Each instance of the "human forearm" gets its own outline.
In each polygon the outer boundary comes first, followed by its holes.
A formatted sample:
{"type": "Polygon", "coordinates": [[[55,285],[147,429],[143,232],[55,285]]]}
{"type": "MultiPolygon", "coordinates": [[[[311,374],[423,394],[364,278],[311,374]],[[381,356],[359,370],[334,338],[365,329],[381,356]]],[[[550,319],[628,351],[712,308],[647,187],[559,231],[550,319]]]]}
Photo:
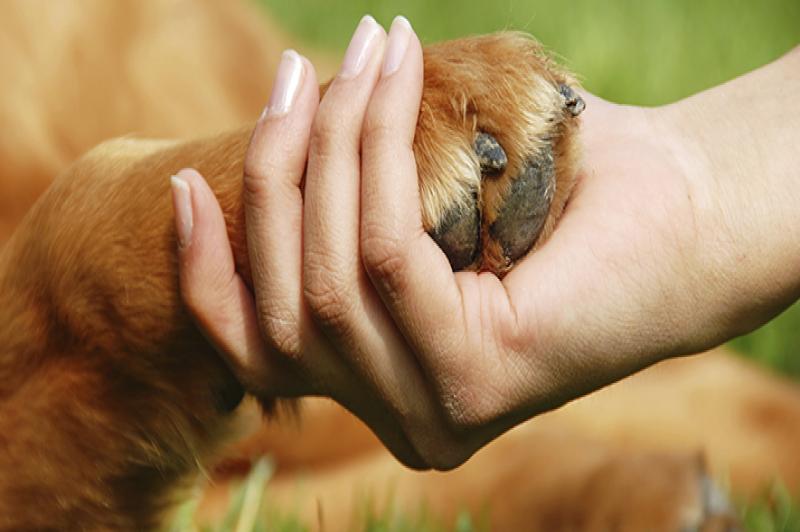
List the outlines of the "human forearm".
{"type": "Polygon", "coordinates": [[[718,328],[709,342],[721,341],[759,326],[800,297],[800,150],[800,107],[795,103],[800,95],[800,48],[796,48],[780,59],[758,70],[664,108],[663,115],[678,139],[678,150],[684,160],[695,217],[699,257],[697,262],[704,270],[697,278],[703,280],[698,288],[706,297],[705,306],[718,328]]]}

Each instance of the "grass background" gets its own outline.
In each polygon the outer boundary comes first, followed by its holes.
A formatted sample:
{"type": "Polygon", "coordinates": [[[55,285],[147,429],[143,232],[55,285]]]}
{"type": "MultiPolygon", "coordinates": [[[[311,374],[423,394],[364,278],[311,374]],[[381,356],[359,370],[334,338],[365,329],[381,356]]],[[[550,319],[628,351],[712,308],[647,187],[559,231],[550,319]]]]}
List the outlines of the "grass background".
{"type": "MultiPolygon", "coordinates": [[[[657,105],[671,102],[743,74],[776,58],[800,42],[800,0],[616,0],[606,1],[428,0],[396,1],[388,0],[253,0],[263,5],[284,26],[310,46],[343,51],[360,17],[368,12],[387,27],[396,14],[408,16],[424,43],[473,34],[512,28],[532,33],[579,75],[588,90],[610,100],[628,104],[657,105]]],[[[733,341],[732,345],[745,356],[752,357],[785,374],[800,380],[800,303],[758,331],[733,341]]],[[[266,510],[269,520],[242,521],[243,516],[264,515],[264,507],[256,513],[246,502],[261,501],[268,474],[265,466],[256,468],[233,503],[229,518],[217,530],[303,530],[307,527],[287,516],[277,520],[273,511],[266,510]]],[[[800,530],[800,504],[778,485],[762,499],[741,506],[746,528],[759,531],[800,530]]],[[[455,530],[464,532],[480,529],[469,516],[460,516],[456,523],[440,523],[433,517],[388,514],[365,516],[363,530],[373,531],[428,530],[455,530]]]]}
{"type": "MultiPolygon", "coordinates": [[[[395,15],[402,14],[409,18],[424,43],[467,35],[509,29],[522,30],[533,34],[578,74],[587,89],[604,98],[621,103],[651,105],[668,103],[731,79],[775,59],[800,42],[800,0],[614,0],[603,2],[587,0],[437,0],[394,1],[390,0],[254,0],[260,3],[288,29],[310,45],[343,52],[360,17],[369,12],[387,28],[395,15]]],[[[760,330],[731,343],[738,350],[800,380],[800,306],[796,306],[760,330]]]]}

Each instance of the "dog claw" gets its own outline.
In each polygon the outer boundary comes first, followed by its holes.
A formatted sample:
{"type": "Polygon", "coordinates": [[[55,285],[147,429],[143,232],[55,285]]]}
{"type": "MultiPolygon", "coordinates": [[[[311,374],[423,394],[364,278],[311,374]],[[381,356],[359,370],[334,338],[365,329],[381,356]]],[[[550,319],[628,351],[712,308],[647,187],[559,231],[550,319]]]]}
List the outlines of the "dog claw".
{"type": "Polygon", "coordinates": [[[559,87],[559,91],[565,100],[565,106],[573,117],[579,115],[585,108],[585,102],[572,88],[565,84],[561,84],[559,87]]]}
{"type": "Polygon", "coordinates": [[[480,165],[481,173],[488,176],[498,175],[505,169],[508,161],[506,153],[496,139],[490,134],[483,132],[479,132],[476,136],[473,144],[474,150],[478,157],[480,165]]]}

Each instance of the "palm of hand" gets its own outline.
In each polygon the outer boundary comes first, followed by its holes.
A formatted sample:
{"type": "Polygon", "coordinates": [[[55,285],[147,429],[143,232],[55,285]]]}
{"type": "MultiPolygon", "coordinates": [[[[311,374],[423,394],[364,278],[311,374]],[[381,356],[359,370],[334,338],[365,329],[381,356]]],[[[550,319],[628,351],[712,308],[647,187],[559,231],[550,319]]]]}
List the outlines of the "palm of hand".
{"type": "Polygon", "coordinates": [[[693,325],[691,318],[678,310],[692,307],[699,294],[695,282],[697,234],[692,185],[668,130],[659,119],[659,110],[618,106],[590,96],[582,128],[583,171],[560,223],[551,239],[524,260],[500,283],[485,276],[458,273],[467,324],[480,322],[480,334],[470,334],[468,325],[465,338],[474,338],[472,348],[465,349],[460,375],[473,375],[484,384],[463,384],[463,389],[483,388],[480,401],[471,396],[469,408],[479,423],[500,417],[526,418],[619,379],[665,357],[694,349],[683,341],[685,331],[693,325]],[[470,300],[482,303],[468,306],[470,300]]]}

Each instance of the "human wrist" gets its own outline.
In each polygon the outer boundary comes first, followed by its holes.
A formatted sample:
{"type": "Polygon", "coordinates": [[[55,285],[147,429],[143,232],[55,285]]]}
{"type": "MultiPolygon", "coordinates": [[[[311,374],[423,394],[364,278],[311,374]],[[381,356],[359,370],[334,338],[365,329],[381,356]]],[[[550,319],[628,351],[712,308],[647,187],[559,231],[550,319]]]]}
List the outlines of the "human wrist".
{"type": "Polygon", "coordinates": [[[799,46],[778,61],[723,85],[662,108],[660,117],[670,134],[666,135],[681,160],[692,195],[693,219],[699,245],[697,263],[698,289],[708,301],[701,306],[707,330],[700,347],[708,347],[749,331],[763,324],[800,297],[800,195],[800,176],[795,147],[800,135],[800,113],[785,104],[800,96],[800,81],[794,72],[800,72],[800,50],[799,46]]]}

